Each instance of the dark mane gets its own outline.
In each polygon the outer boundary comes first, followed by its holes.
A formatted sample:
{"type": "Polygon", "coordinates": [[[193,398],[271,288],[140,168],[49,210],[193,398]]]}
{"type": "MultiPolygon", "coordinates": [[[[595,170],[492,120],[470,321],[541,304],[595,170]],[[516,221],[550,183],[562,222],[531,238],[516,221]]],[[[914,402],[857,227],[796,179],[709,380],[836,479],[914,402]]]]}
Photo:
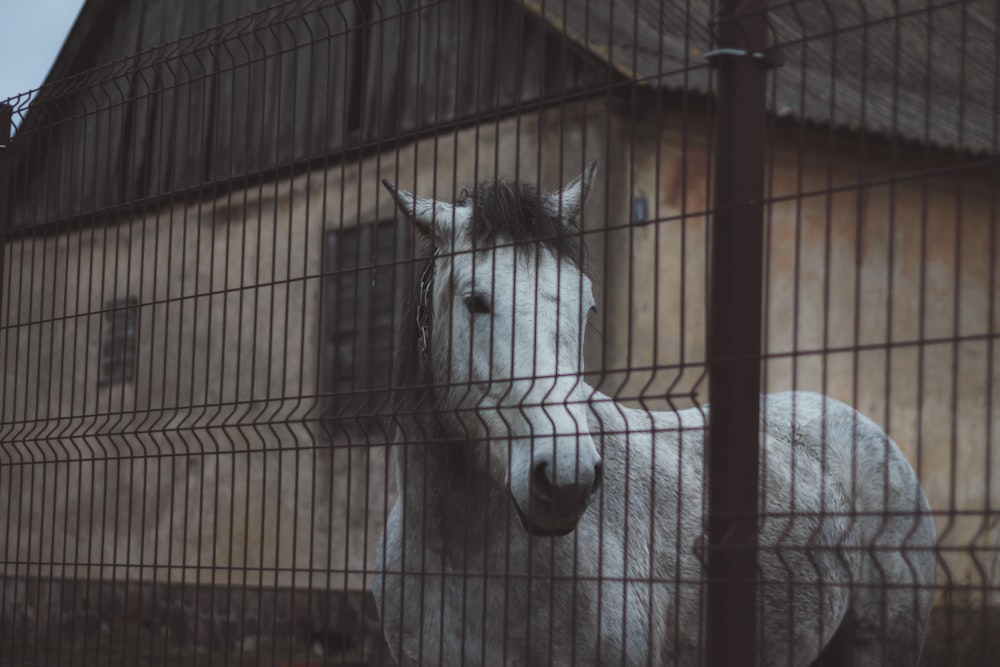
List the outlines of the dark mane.
{"type": "Polygon", "coordinates": [[[470,191],[463,191],[463,197],[457,205],[465,206],[473,204],[472,234],[474,247],[481,249],[507,243],[536,245],[540,243],[579,268],[584,269],[584,249],[580,231],[575,225],[575,221],[566,221],[546,209],[543,203],[547,194],[534,185],[523,183],[513,183],[503,180],[485,180],[470,191]]]}
{"type": "Polygon", "coordinates": [[[392,408],[397,420],[402,416],[412,416],[422,401],[427,399],[426,392],[422,391],[430,382],[428,370],[422,362],[418,316],[421,277],[426,270],[433,274],[433,249],[426,240],[417,236],[414,262],[408,264],[405,270],[409,273],[403,298],[403,305],[395,343],[392,373],[392,408]]]}

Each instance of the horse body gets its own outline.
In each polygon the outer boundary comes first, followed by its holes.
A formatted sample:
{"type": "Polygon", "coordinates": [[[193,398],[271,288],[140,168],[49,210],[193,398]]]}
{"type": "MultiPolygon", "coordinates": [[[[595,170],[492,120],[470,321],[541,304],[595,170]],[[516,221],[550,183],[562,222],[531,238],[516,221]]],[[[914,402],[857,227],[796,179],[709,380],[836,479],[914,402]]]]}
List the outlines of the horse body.
{"type": "MultiPolygon", "coordinates": [[[[659,413],[627,408],[580,382],[578,367],[573,385],[548,384],[545,392],[574,407],[549,419],[546,445],[517,448],[512,416],[499,398],[494,407],[508,432],[481,433],[456,408],[468,395],[438,392],[438,410],[412,410],[400,419],[398,444],[394,449],[399,497],[391,512],[375,568],[374,590],[388,644],[402,664],[475,665],[697,665],[705,661],[705,531],[707,506],[704,441],[709,408],[659,413]],[[538,476],[548,471],[559,481],[559,448],[570,448],[570,419],[585,420],[572,444],[586,474],[570,480],[572,493],[561,497],[538,476]],[[532,478],[527,488],[518,488],[517,470],[532,478]],[[565,533],[566,515],[575,528],[565,533]],[[519,468],[516,457],[529,456],[519,468]]],[[[927,501],[911,468],[889,436],[853,408],[821,395],[797,392],[762,398],[758,606],[759,665],[808,665],[821,656],[825,664],[916,664],[931,606],[935,536],[927,501]]],[[[453,347],[454,315],[433,323],[437,355],[453,347]]],[[[483,406],[493,390],[487,387],[465,408],[483,422],[491,420],[483,406]]],[[[435,308],[445,301],[446,270],[436,265],[435,308]]],[[[440,203],[425,203],[423,210],[440,213],[440,203]]],[[[420,209],[419,199],[410,207],[400,203],[411,215],[420,209]]]]}

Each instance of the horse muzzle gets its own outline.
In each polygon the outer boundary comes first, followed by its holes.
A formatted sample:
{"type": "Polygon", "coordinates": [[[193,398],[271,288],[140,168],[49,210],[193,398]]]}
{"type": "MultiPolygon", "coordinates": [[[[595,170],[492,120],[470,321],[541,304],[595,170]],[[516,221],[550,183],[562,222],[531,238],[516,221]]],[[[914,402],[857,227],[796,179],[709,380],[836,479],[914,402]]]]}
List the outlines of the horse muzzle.
{"type": "Polygon", "coordinates": [[[602,481],[602,465],[599,460],[588,470],[581,470],[571,479],[559,480],[548,463],[543,461],[536,464],[532,470],[528,507],[524,508],[519,504],[515,495],[511,491],[511,499],[520,522],[531,535],[554,537],[566,535],[573,531],[599,489],[602,481]]]}

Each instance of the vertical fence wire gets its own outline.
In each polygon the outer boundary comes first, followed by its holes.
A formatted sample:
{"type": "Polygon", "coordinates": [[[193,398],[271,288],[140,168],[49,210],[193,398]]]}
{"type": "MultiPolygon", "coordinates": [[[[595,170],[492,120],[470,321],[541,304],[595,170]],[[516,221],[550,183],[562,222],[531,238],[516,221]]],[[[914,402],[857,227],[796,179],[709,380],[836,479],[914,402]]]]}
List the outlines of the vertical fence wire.
{"type": "MultiPolygon", "coordinates": [[[[13,125],[13,106],[4,102],[0,107],[0,243],[6,240],[6,233],[10,220],[9,197],[10,165],[10,144],[13,125]]],[[[6,250],[4,246],[0,244],[0,312],[2,312],[4,291],[4,275],[6,250]]]]}

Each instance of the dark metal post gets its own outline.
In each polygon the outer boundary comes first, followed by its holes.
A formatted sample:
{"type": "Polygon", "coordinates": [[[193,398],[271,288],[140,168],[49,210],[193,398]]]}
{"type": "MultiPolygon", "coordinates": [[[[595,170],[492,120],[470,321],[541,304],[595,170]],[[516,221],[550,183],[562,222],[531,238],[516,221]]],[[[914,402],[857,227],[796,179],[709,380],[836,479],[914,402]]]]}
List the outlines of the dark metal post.
{"type": "Polygon", "coordinates": [[[10,156],[10,150],[13,114],[13,107],[5,103],[0,103],[0,313],[2,313],[4,287],[5,251],[6,235],[10,222],[9,218],[11,214],[9,198],[10,156]]]}
{"type": "Polygon", "coordinates": [[[766,0],[721,0],[717,50],[707,55],[717,67],[718,95],[715,170],[715,209],[712,223],[708,347],[710,404],[708,442],[709,517],[707,658],[710,666],[754,665],[756,653],[756,572],[762,283],[765,106],[766,80],[766,0]]]}

